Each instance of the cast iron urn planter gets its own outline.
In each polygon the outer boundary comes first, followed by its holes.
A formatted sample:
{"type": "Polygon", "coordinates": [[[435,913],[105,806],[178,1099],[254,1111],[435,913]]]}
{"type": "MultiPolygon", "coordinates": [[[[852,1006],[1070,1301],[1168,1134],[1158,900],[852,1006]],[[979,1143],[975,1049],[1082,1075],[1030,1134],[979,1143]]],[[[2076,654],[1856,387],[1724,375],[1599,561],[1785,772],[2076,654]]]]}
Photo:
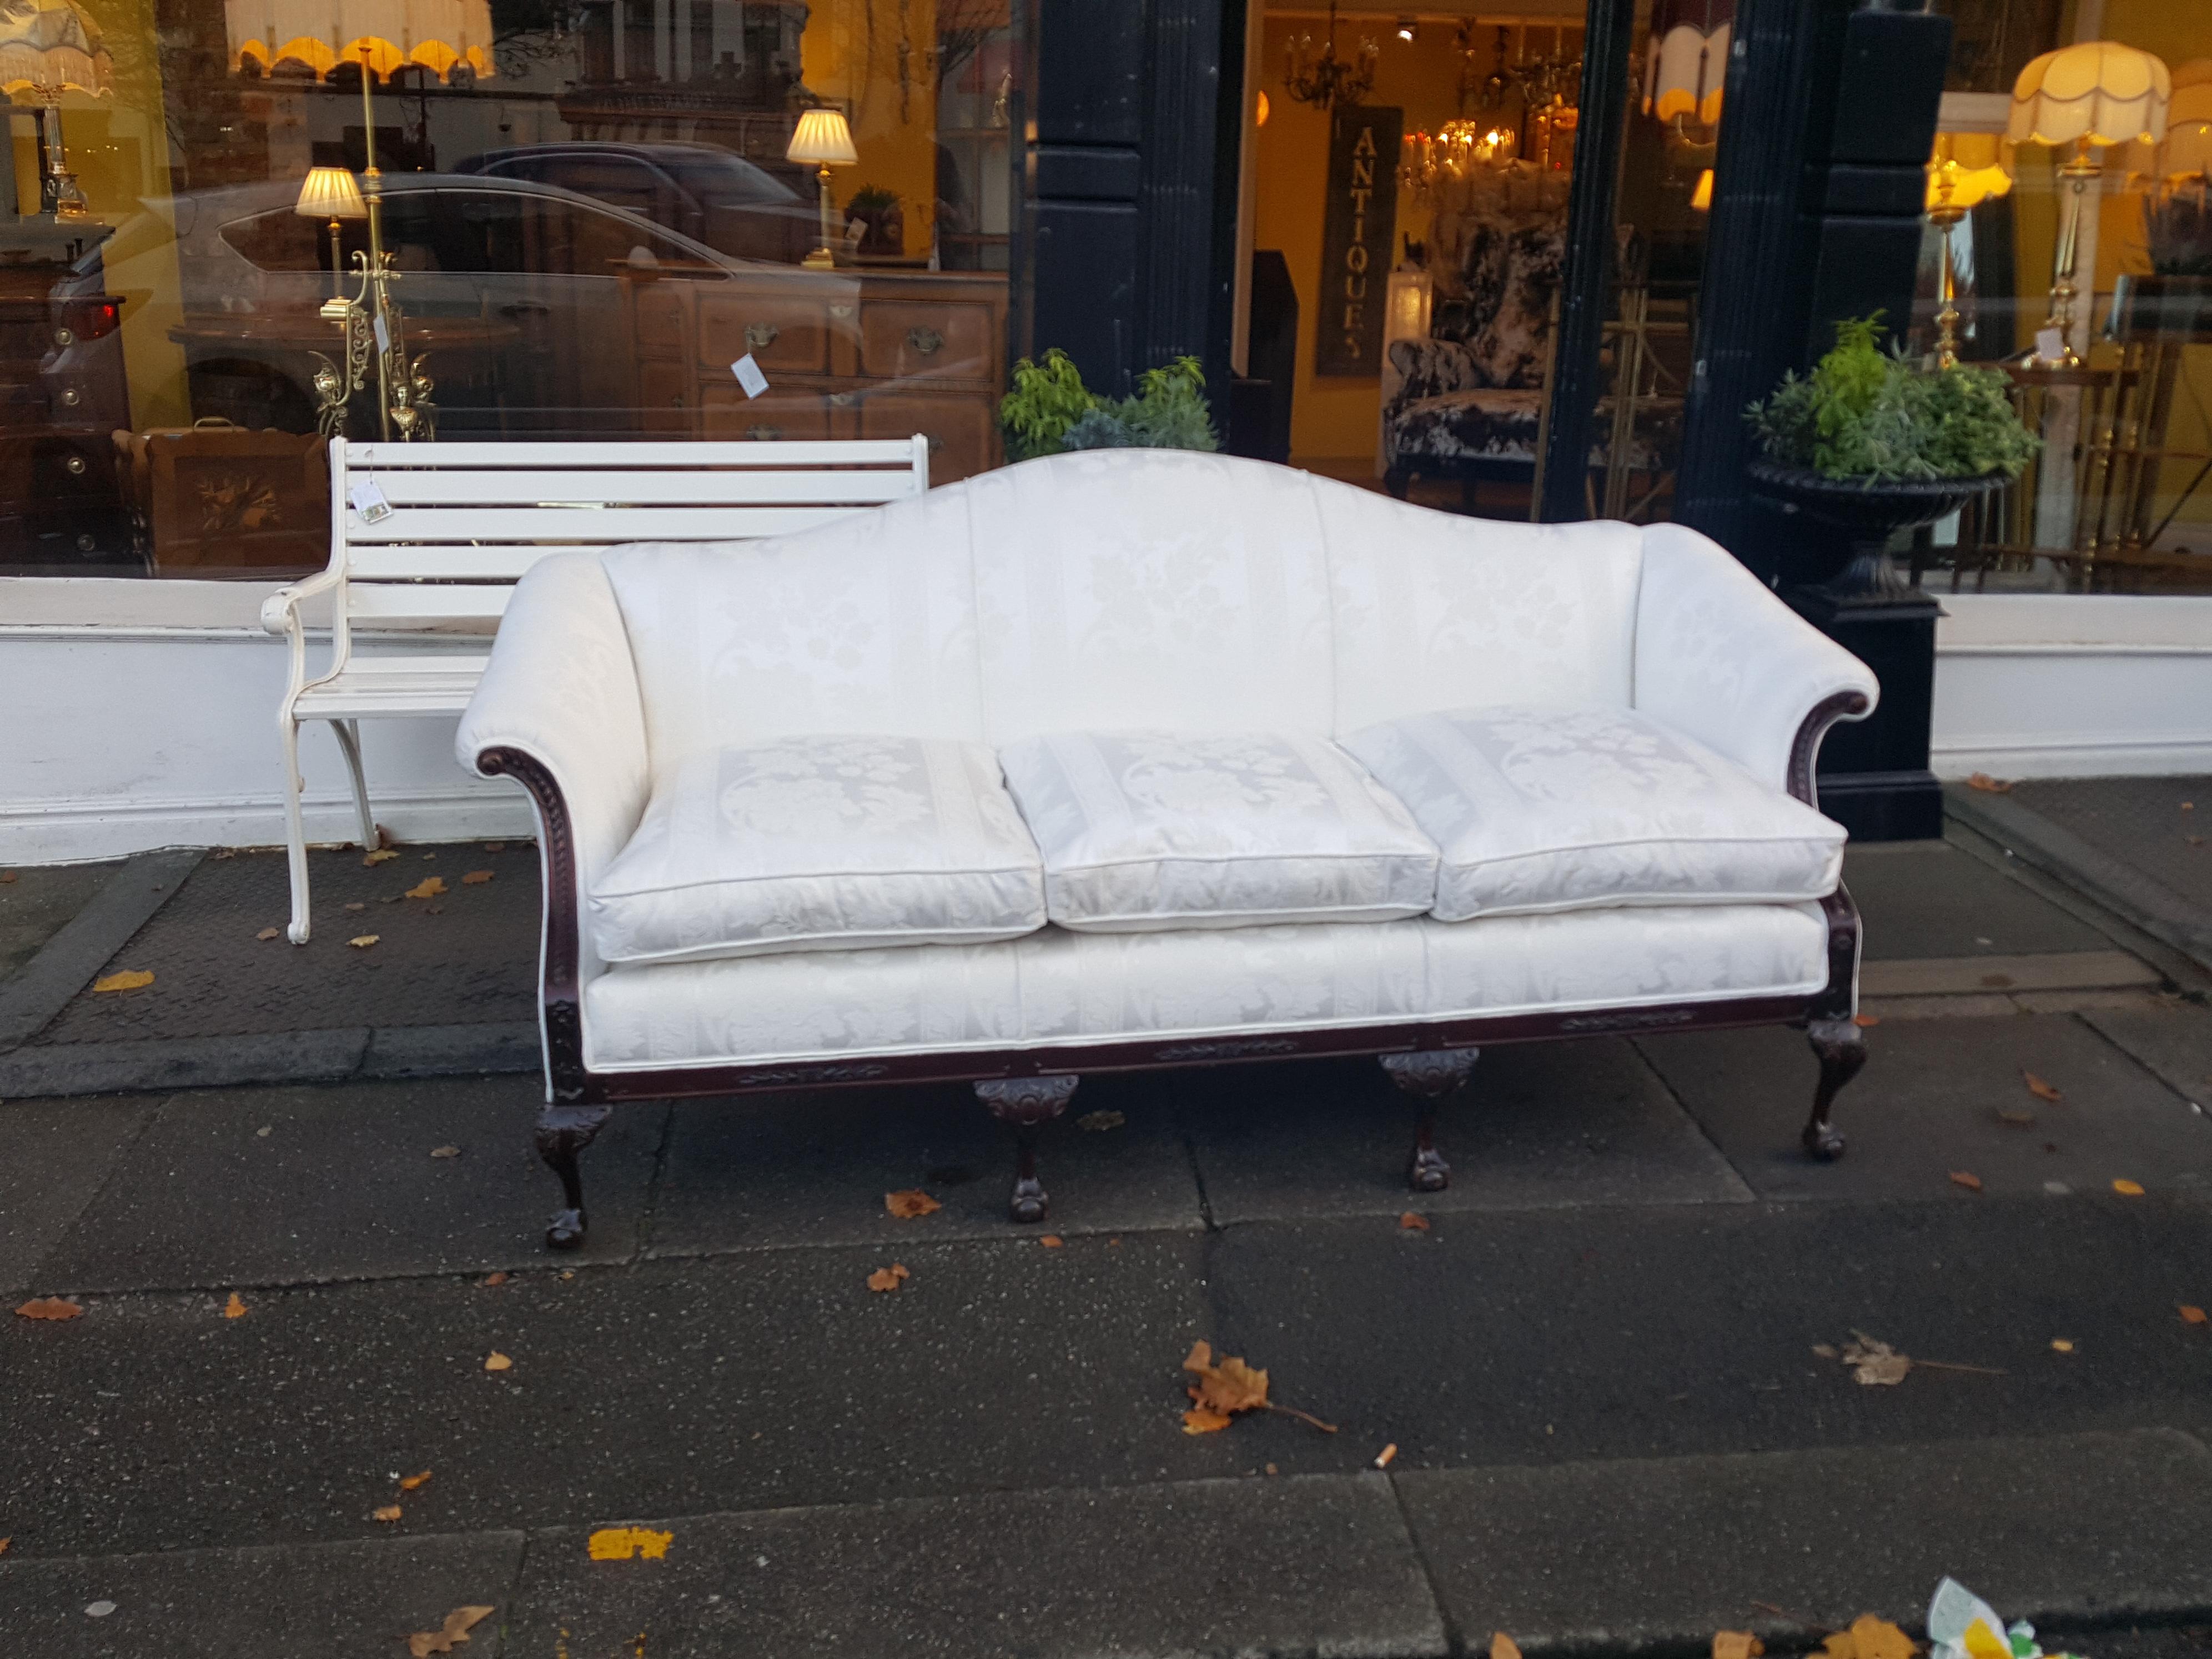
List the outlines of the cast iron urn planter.
{"type": "Polygon", "coordinates": [[[1894,532],[1936,523],[1975,498],[2010,483],[2009,476],[2000,471],[1965,478],[1875,482],[1833,477],[1814,469],[1758,459],[1748,463],[1746,471],[1763,495],[1835,530],[1849,543],[1849,556],[1838,572],[1808,591],[1832,601],[1866,603],[1914,598],[1887,553],[1887,544],[1894,532]]]}

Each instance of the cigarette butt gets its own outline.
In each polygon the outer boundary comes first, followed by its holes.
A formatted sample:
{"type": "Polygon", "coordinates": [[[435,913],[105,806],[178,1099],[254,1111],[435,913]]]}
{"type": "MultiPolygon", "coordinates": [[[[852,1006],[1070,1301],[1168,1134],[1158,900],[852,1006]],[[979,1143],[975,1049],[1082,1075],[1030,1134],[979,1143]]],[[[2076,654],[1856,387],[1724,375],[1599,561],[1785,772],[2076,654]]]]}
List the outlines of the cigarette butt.
{"type": "Polygon", "coordinates": [[[1397,1454],[1398,1448],[1395,1443],[1389,1443],[1382,1450],[1374,1461],[1374,1467],[1379,1469],[1387,1468],[1397,1454]]]}

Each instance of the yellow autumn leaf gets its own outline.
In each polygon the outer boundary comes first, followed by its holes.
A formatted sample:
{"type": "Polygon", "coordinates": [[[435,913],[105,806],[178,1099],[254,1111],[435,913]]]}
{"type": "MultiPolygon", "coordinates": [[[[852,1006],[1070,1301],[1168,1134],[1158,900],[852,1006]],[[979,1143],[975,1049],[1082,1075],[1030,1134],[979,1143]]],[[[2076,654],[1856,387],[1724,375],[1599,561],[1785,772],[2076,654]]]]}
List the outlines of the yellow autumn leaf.
{"type": "Polygon", "coordinates": [[[397,860],[401,855],[396,849],[381,848],[368,852],[362,861],[365,866],[373,867],[384,862],[397,860]]]}
{"type": "Polygon", "coordinates": [[[917,1218],[939,1210],[943,1206],[931,1195],[922,1189],[903,1189],[884,1194],[884,1202],[887,1212],[895,1218],[902,1219],[917,1218]]]}
{"type": "Polygon", "coordinates": [[[155,974],[149,970],[122,970],[95,980],[92,988],[94,993],[112,993],[131,991],[155,983],[155,974]]]}
{"type": "Polygon", "coordinates": [[[402,1512],[400,1506],[395,1504],[379,1507],[372,1511],[372,1519],[379,1522],[386,1523],[397,1522],[401,1517],[402,1512]]]}
{"type": "Polygon", "coordinates": [[[432,1478],[432,1471],[426,1469],[416,1474],[404,1477],[398,1483],[403,1491],[413,1491],[418,1489],[432,1478]]]}
{"type": "Polygon", "coordinates": [[[501,1372],[512,1368],[514,1362],[511,1358],[497,1351],[493,1351],[483,1363],[483,1370],[489,1372],[501,1372]]]}
{"type": "Polygon", "coordinates": [[[1916,1646],[1898,1626],[1871,1614],[1861,1614],[1846,1631],[1829,1633],[1825,1641],[1825,1659],[1913,1659],[1916,1646]]]}
{"type": "Polygon", "coordinates": [[[1711,1659],[1753,1659],[1765,1652],[1763,1642],[1753,1632],[1723,1630],[1714,1632],[1711,1642],[1711,1659]]]}
{"type": "Polygon", "coordinates": [[[273,926],[260,930],[255,934],[256,940],[264,941],[273,940],[280,936],[280,930],[273,926]]]}
{"type": "Polygon", "coordinates": [[[1492,1638],[1489,1650],[1489,1659],[1522,1659],[1522,1651],[1511,1638],[1503,1632],[1495,1632],[1492,1638]]]}
{"type": "Polygon", "coordinates": [[[2144,1196],[2145,1189],[2142,1185],[2130,1179],[2117,1178],[2112,1182],[2112,1188],[2117,1194],[2127,1196],[2144,1196]]]}
{"type": "Polygon", "coordinates": [[[248,1311],[246,1305],[234,1291],[229,1296],[223,1310],[223,1316],[227,1319],[234,1319],[245,1316],[248,1311]]]}
{"type": "Polygon", "coordinates": [[[1231,1420],[1226,1414],[1202,1407],[1195,1407],[1185,1412],[1182,1416],[1183,1431],[1190,1436],[1226,1430],[1231,1420]]]}
{"type": "Polygon", "coordinates": [[[876,1292],[896,1291],[902,1282],[910,1277],[909,1270],[902,1263],[894,1263],[890,1267],[879,1269],[869,1275],[866,1280],[867,1289],[876,1292]]]}
{"type": "Polygon", "coordinates": [[[462,878],[462,884],[482,884],[489,883],[494,879],[495,872],[489,870],[482,870],[467,872],[462,878]]]}
{"type": "Polygon", "coordinates": [[[380,934],[365,934],[350,938],[347,942],[350,947],[357,949],[366,949],[373,946],[380,941],[380,934]]]}
{"type": "Polygon", "coordinates": [[[633,1559],[658,1559],[665,1558],[673,1536],[672,1532],[631,1527],[620,1527],[595,1529],[587,1540],[588,1559],[596,1561],[626,1560],[633,1559]]]}
{"type": "Polygon", "coordinates": [[[441,877],[434,875],[427,878],[406,891],[406,897],[416,899],[428,899],[440,896],[448,890],[441,877]]]}

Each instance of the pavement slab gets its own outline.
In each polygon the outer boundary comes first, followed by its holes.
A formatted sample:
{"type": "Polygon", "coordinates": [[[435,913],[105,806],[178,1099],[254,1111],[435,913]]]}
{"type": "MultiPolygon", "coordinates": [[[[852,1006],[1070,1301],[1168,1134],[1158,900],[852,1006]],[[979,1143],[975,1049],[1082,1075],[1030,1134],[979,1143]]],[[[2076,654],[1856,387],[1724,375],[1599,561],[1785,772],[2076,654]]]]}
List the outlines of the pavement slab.
{"type": "Polygon", "coordinates": [[[45,944],[88,902],[112,873],[123,866],[119,860],[70,865],[18,867],[0,872],[7,879],[0,882],[0,980],[3,980],[33,958],[45,944]]]}
{"type": "Polygon", "coordinates": [[[532,1536],[510,1652],[600,1656],[641,1650],[654,1659],[808,1659],[956,1654],[962,1659],[1091,1659],[1091,1656],[1332,1655],[1345,1659],[1408,1659],[1445,1653],[1444,1632],[1391,1487],[1381,1475],[1184,1482],[1103,1490],[1012,1492],[649,1522],[673,1534],[665,1559],[592,1563],[583,1528],[532,1536]]]}
{"type": "MultiPolygon", "coordinates": [[[[199,1091],[171,1096],[39,1270],[48,1288],[82,1291],[215,1289],[544,1266],[543,1228],[560,1200],[558,1183],[536,1157],[531,1133],[541,1097],[535,1077],[199,1091]],[[451,1146],[459,1155],[433,1158],[433,1150],[451,1146]]],[[[582,1159],[592,1224],[577,1261],[623,1259],[636,1249],[667,1107],[650,1103],[619,1108],[582,1159]]]]}
{"type": "MultiPolygon", "coordinates": [[[[35,953],[0,981],[0,1051],[21,1044],[49,1024],[76,996],[94,997],[88,988],[114,951],[179,893],[204,855],[199,849],[166,849],[138,854],[108,872],[84,897],[82,904],[45,937],[35,953]]],[[[52,920],[59,901],[57,896],[37,915],[40,926],[52,920]]],[[[105,994],[101,1000],[113,1000],[116,994],[105,994]]]]}
{"type": "Polygon", "coordinates": [[[2019,1015],[2007,1019],[1897,1021],[1867,1030],[1868,1064],[1837,1102],[1835,1121],[1849,1144],[1844,1158],[1825,1165],[1806,1158],[1796,1140],[1818,1073],[1802,1034],[1782,1029],[1638,1038],[1638,1045],[1754,1190],[1766,1197],[1838,1200],[1915,1197],[1970,1201],[1992,1194],[2106,1189],[2122,1177],[2161,1191],[2212,1191],[2212,1122],[2073,1015],[2019,1015]],[[2026,1073],[2057,1087],[2063,1098],[2049,1103],[2029,1091],[2026,1073]],[[1950,1183],[1952,1172],[1971,1174],[1983,1184],[1978,1194],[1950,1183]]]}
{"type": "Polygon", "coordinates": [[[522,1533],[511,1531],[461,1536],[363,1539],[316,1546],[273,1546],[0,1562],[0,1626],[9,1653],[29,1659],[395,1659],[411,1632],[440,1630],[446,1615],[459,1607],[489,1605],[495,1608],[456,1654],[495,1655],[525,1543],[522,1533]]]}
{"type": "Polygon", "coordinates": [[[1444,1105],[1438,1139],[1455,1171],[1444,1192],[1413,1194],[1405,1179],[1419,1105],[1395,1087],[1373,1060],[1223,1068],[1179,1076],[1176,1088],[1215,1224],[1324,1215],[1516,1210],[1590,1203],[1674,1204],[1747,1201],[1751,1193],[1629,1043],[1603,1040],[1495,1047],[1482,1053],[1468,1087],[1444,1105]]]}
{"type": "MultiPolygon", "coordinates": [[[[946,1087],[844,1091],[682,1102],[675,1103],[664,1181],[657,1197],[650,1253],[661,1256],[817,1245],[901,1245],[915,1237],[915,1223],[894,1219],[883,1205],[885,1193],[921,1188],[945,1206],[927,1218],[929,1237],[1006,1238],[1014,1156],[1010,1137],[964,1085],[946,1087]]],[[[1032,1231],[1063,1236],[1203,1226],[1200,1191],[1166,1092],[1155,1074],[1086,1078],[1063,1119],[1042,1133],[1038,1164],[1052,1203],[1048,1222],[1032,1231]],[[1124,1121],[1112,1129],[1085,1129],[1079,1120],[1118,1112],[1124,1121]]]]}
{"type": "Polygon", "coordinates": [[[2172,1090],[2201,1110],[2212,1100],[2212,1011],[2197,1005],[2170,1003],[2154,1006],[2117,1007],[2088,1011],[2081,1016],[2088,1024],[2159,1077],[2172,1090]]]}
{"type": "Polygon", "coordinates": [[[2016,879],[1945,841],[1850,845],[1845,852],[1844,879],[1865,921],[1865,954],[1869,962],[2110,951],[2113,940],[2016,879]]]}
{"type": "Polygon", "coordinates": [[[2212,911],[2212,833],[2201,820],[2212,811],[2212,778],[2197,775],[2020,781],[2004,799],[2071,832],[2108,856],[2136,868],[2203,909],[2212,911]]]}
{"type": "Polygon", "coordinates": [[[107,1179],[118,1158],[157,1109],[156,1099],[140,1097],[73,1101],[65,1104],[20,1101],[0,1104],[0,1292],[11,1306],[15,1296],[35,1289],[37,1268],[107,1179]]]}
{"type": "Polygon", "coordinates": [[[1804,1626],[1765,1609],[1780,1607],[1832,1629],[1869,1610],[1911,1627],[1923,1626],[1928,1599],[1941,1575],[1953,1575],[2006,1614],[2042,1626],[2185,1613],[2212,1603],[2212,1455],[2198,1440],[2168,1430],[1786,1451],[1746,1456],[1647,1460],[1410,1474],[1399,1480],[1408,1516],[1454,1626],[1472,1648],[1504,1629],[1529,1651],[1704,1647],[1714,1629],[1749,1629],[1778,1642],[1803,1643],[1804,1626]]]}

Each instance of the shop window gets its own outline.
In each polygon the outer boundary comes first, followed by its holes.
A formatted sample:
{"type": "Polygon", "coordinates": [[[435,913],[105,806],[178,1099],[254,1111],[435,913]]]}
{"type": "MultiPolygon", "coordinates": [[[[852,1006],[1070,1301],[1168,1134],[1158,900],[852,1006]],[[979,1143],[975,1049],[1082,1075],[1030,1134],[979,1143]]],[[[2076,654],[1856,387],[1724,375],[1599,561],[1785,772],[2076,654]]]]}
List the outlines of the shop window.
{"type": "Polygon", "coordinates": [[[375,240],[389,263],[389,314],[435,385],[425,440],[931,436],[939,483],[996,464],[1017,214],[1012,128],[1027,7],[982,0],[396,0],[369,15],[335,1],[27,0],[0,19],[0,57],[9,65],[12,190],[0,196],[0,575],[273,577],[313,568],[326,556],[313,449],[324,434],[383,435],[374,377],[333,407],[316,371],[346,356],[326,301],[361,295],[371,238],[363,174],[373,159],[380,176],[375,240]],[[808,116],[842,136],[829,172],[797,139],[808,116]],[[750,354],[770,384],[764,403],[749,400],[732,367],[750,354]],[[960,343],[926,361],[883,346],[910,335],[960,343]],[[252,502],[253,523],[224,529],[225,503],[252,502]]]}

